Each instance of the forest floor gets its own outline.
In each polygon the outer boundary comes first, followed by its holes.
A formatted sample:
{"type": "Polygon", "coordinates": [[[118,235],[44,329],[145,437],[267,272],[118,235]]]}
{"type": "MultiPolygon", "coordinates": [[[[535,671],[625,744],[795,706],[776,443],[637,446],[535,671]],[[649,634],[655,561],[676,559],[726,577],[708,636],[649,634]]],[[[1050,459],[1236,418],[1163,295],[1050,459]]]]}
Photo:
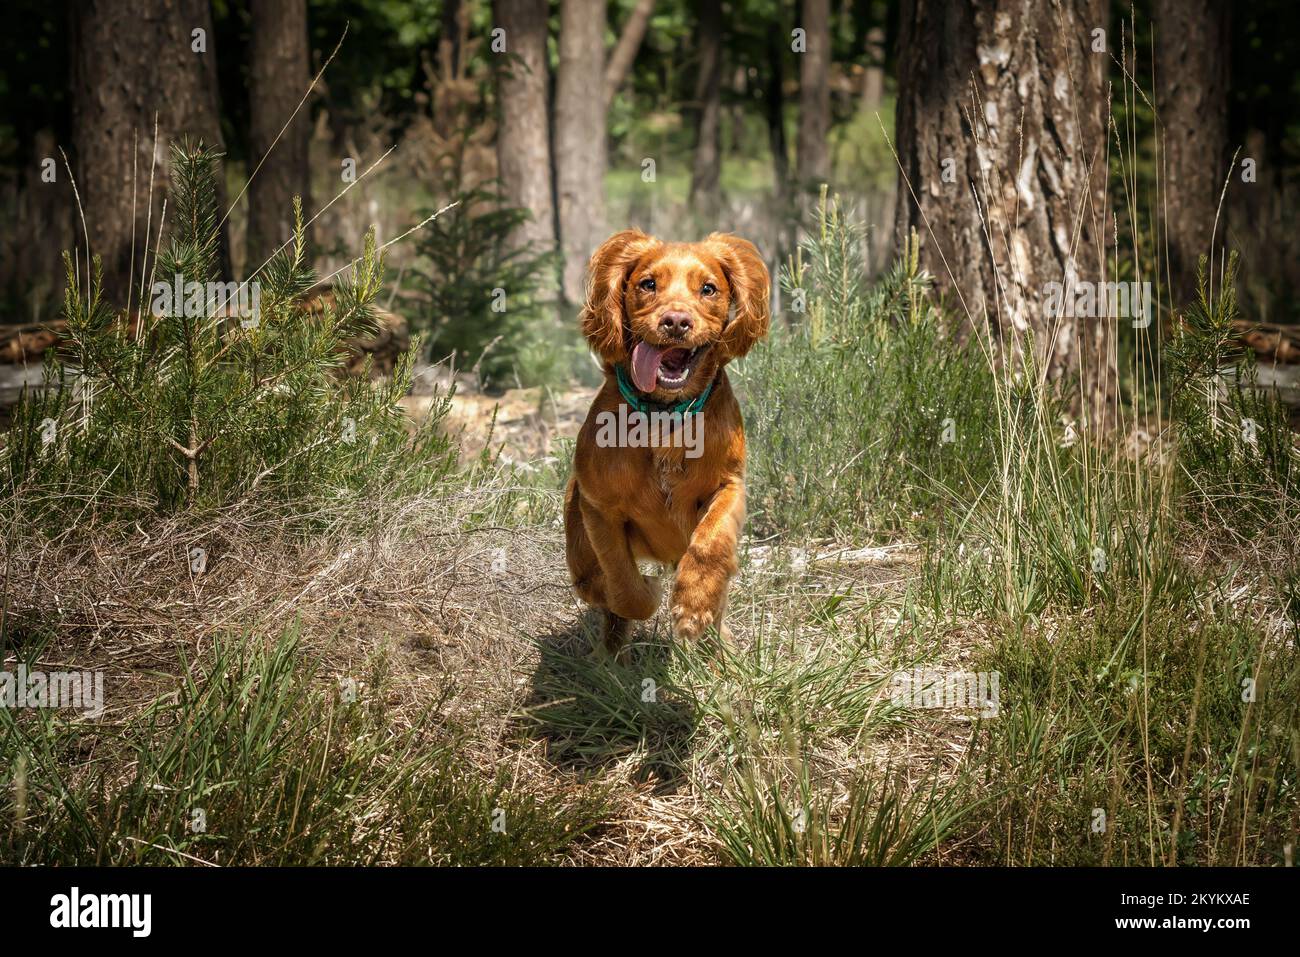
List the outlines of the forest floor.
{"type": "MultiPolygon", "coordinates": [[[[728,607],[729,644],[710,634],[690,647],[672,640],[667,608],[636,628],[629,664],[593,657],[594,617],[572,593],[565,564],[561,504],[569,448],[594,389],[515,390],[493,398],[462,387],[444,422],[463,444],[462,471],[428,492],[404,490],[278,506],[252,501],[211,514],[190,510],[143,519],[88,498],[86,518],[50,535],[16,513],[6,535],[4,665],[105,672],[104,714],[27,713],[0,729],[0,768],[15,767],[22,789],[0,792],[0,812],[23,825],[0,835],[0,859],[22,863],[1023,864],[1281,863],[1291,852],[1298,812],[1288,768],[1296,719],[1293,627],[1271,594],[1233,563],[1206,572],[1218,605],[1183,590],[1155,601],[1143,619],[1122,591],[1113,607],[1050,605],[1015,619],[989,603],[991,557],[965,527],[934,541],[743,537],[728,607]],[[992,714],[966,701],[899,699],[899,679],[983,675],[1001,676],[992,714]],[[1240,720],[1243,673],[1266,691],[1240,720]],[[1261,809],[1232,826],[1243,792],[1261,809]],[[204,810],[207,831],[192,832],[193,810],[204,810]]],[[[430,401],[419,395],[403,400],[415,420],[430,401]]]]}
{"type": "MultiPolygon", "coordinates": [[[[916,576],[917,550],[906,545],[827,541],[796,549],[745,539],[728,615],[734,645],[675,646],[665,610],[637,630],[631,665],[619,666],[592,659],[593,620],[568,586],[558,488],[532,488],[521,510],[518,489],[490,482],[447,495],[377,499],[362,532],[341,515],[318,514],[318,530],[306,538],[278,526],[277,516],[250,506],[199,519],[183,514],[148,526],[98,523],[91,537],[74,531],[8,555],[10,608],[58,608],[60,627],[39,655],[43,666],[107,671],[106,727],[136,726],[188,680],[196,680],[221,636],[300,634],[299,652],[315,663],[314,682],[326,688],[354,681],[362,698],[380,698],[390,733],[400,734],[430,720],[465,730],[459,759],[489,777],[503,772],[515,794],[599,794],[605,808],[600,825],[566,847],[561,860],[573,863],[634,864],[718,863],[729,832],[755,826],[722,803],[761,784],[785,787],[811,772],[838,805],[866,767],[893,770],[900,788],[934,789],[936,772],[949,777],[965,749],[971,716],[937,711],[901,722],[890,703],[889,676],[924,659],[957,667],[979,633],[958,628],[942,642],[917,642],[904,607],[904,583],[916,576]],[[197,543],[208,553],[202,574],[187,573],[187,556],[197,543]],[[490,520],[496,495],[512,515],[490,520]]],[[[594,390],[576,389],[547,399],[554,413],[539,412],[540,390],[519,390],[494,399],[462,391],[447,421],[472,458],[483,446],[495,413],[492,445],[526,471],[552,468],[551,443],[574,434],[594,390]]]]}
{"type": "MultiPolygon", "coordinates": [[[[593,624],[569,589],[556,496],[556,521],[504,528],[446,527],[447,501],[406,500],[384,516],[389,531],[358,539],[340,532],[303,544],[267,544],[260,515],[231,513],[200,529],[178,523],[139,531],[104,530],[94,543],[68,541],[72,555],[55,543],[32,562],[19,603],[60,607],[66,627],[41,657],[45,667],[107,671],[110,724],[140,722],[156,695],[168,695],[221,634],[250,627],[261,636],[296,628],[325,685],[356,679],[363,695],[380,694],[395,728],[426,719],[429,707],[469,733],[464,752],[486,774],[509,767],[513,787],[542,792],[597,783],[610,789],[613,811],[591,839],[571,848],[573,862],[617,864],[717,862],[717,842],[709,826],[708,798],[727,789],[728,766],[739,759],[732,720],[758,712],[768,719],[791,706],[800,733],[817,729],[811,745],[824,772],[851,775],[867,756],[873,765],[903,765],[915,772],[959,758],[969,727],[941,719],[906,723],[882,739],[858,735],[889,712],[888,677],[898,667],[888,654],[865,655],[860,643],[817,614],[827,598],[848,593],[882,619],[915,569],[915,555],[904,548],[835,548],[795,557],[747,542],[728,617],[736,644],[673,650],[664,611],[638,630],[632,664],[624,668],[589,659],[593,624]],[[203,575],[164,575],[162,569],[183,567],[195,540],[210,549],[203,575]]],[[[773,725],[745,761],[785,765],[787,744],[773,725]]],[[[944,653],[956,660],[962,649],[950,642],[944,653]]]]}
{"type": "MultiPolygon", "coordinates": [[[[451,407],[444,421],[446,431],[458,441],[462,462],[474,459],[490,446],[490,452],[503,454],[505,463],[527,467],[554,456],[556,439],[575,439],[596,389],[574,385],[557,389],[546,387],[511,389],[498,396],[488,395],[460,385],[451,398],[451,407]]],[[[415,425],[425,421],[434,396],[411,394],[399,402],[415,425]]]]}

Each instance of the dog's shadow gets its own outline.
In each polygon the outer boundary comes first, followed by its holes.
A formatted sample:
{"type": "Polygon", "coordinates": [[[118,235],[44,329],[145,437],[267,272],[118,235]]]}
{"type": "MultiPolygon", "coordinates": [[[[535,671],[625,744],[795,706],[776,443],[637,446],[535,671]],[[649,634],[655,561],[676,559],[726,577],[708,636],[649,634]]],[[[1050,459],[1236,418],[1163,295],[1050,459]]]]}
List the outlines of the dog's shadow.
{"type": "Polygon", "coordinates": [[[541,656],[531,680],[531,691],[520,719],[522,732],[546,743],[547,758],[556,765],[579,773],[604,767],[637,755],[637,777],[654,783],[656,791],[673,791],[687,763],[698,719],[698,708],[692,694],[674,685],[671,673],[673,649],[668,637],[649,622],[634,627],[628,664],[593,656],[592,649],[600,629],[598,613],[589,609],[582,619],[570,626],[535,637],[541,656]]]}

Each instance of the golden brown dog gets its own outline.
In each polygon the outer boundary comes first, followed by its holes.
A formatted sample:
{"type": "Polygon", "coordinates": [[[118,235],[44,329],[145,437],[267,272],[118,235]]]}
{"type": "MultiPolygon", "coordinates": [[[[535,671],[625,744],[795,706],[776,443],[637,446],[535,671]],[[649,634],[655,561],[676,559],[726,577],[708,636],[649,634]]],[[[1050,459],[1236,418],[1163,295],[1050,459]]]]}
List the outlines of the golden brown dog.
{"type": "Polygon", "coordinates": [[[666,243],[633,229],[612,235],[593,255],[589,268],[588,295],[580,317],[584,334],[603,361],[606,379],[579,434],[565,508],[567,564],[578,596],[603,612],[602,649],[614,654],[623,652],[630,620],[652,618],[660,601],[659,581],[639,573],[637,559],[677,565],[671,603],[674,634],[681,639],[696,639],[711,623],[721,632],[727,587],[737,568],[736,542],[744,521],[745,444],[741,414],[724,369],[728,361],[744,355],[769,329],[769,274],[753,243],[719,232],[698,243],[666,243]]]}

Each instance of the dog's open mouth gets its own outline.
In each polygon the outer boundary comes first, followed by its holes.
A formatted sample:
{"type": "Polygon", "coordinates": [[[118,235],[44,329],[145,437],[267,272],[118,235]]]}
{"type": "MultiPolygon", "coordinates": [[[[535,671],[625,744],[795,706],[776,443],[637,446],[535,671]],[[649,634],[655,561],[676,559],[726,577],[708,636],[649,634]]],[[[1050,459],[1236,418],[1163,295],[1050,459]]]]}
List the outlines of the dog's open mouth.
{"type": "Polygon", "coordinates": [[[639,390],[646,393],[652,392],[657,388],[672,390],[683,388],[692,374],[698,359],[709,346],[703,345],[691,349],[679,347],[659,347],[644,341],[640,341],[635,344],[632,354],[631,368],[633,381],[639,390]]]}

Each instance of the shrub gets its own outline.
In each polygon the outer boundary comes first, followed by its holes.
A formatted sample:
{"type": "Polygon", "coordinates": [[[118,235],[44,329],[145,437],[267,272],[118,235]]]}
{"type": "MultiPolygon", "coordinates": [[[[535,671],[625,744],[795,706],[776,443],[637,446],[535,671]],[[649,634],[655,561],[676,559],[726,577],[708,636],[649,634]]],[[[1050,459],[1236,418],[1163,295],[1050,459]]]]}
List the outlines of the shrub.
{"type": "Polygon", "coordinates": [[[481,188],[455,193],[455,204],[430,224],[417,241],[417,251],[427,267],[413,275],[415,326],[429,334],[429,357],[436,360],[452,355],[459,368],[478,367],[481,382],[489,387],[547,376],[550,361],[536,353],[555,336],[554,306],[545,293],[546,275],[554,273],[556,260],[554,252],[536,252],[510,244],[509,235],[531,215],[525,210],[501,205],[498,194],[481,188]]]}
{"type": "Polygon", "coordinates": [[[49,360],[46,379],[59,387],[24,397],[0,463],[0,477],[10,492],[34,483],[76,495],[90,491],[126,495],[153,507],[216,506],[258,489],[285,498],[331,488],[359,488],[383,472],[414,463],[431,467],[434,477],[450,464],[448,444],[435,433],[437,415],[411,440],[395,401],[409,389],[410,356],[400,363],[391,381],[372,383],[367,376],[339,383],[346,340],[373,327],[372,306],[384,267],[371,233],[350,277],[336,284],[334,300],[313,313],[300,307],[298,298],[317,281],[306,261],[301,210],[296,203],[294,239],[261,272],[240,285],[217,283],[217,212],[214,185],[216,153],[201,144],[172,147],[173,181],[168,203],[170,231],[138,316],[128,316],[102,299],[98,259],[84,275],[66,253],[67,285],[64,310],[70,343],[67,361],[49,360]]]}
{"type": "Polygon", "coordinates": [[[1190,504],[1202,518],[1217,515],[1219,521],[1246,535],[1276,523],[1279,499],[1288,500],[1296,495],[1300,469],[1286,408],[1275,395],[1259,388],[1253,353],[1237,347],[1236,254],[1231,255],[1218,289],[1213,291],[1207,278],[1205,256],[1200,259],[1197,300],[1186,313],[1167,350],[1170,368],[1170,410],[1178,431],[1178,461],[1190,493],[1190,504]]]}
{"type": "Polygon", "coordinates": [[[976,343],[956,341],[940,314],[927,301],[928,278],[918,271],[914,250],[875,286],[869,286],[865,275],[862,225],[841,216],[834,202],[822,201],[817,225],[781,278],[792,305],[790,323],[777,322],[769,339],[739,368],[748,433],[751,522],[756,533],[801,531],[808,534],[836,534],[865,526],[878,531],[897,530],[941,501],[947,488],[970,494],[992,473],[995,421],[992,374],[976,343]]]}

